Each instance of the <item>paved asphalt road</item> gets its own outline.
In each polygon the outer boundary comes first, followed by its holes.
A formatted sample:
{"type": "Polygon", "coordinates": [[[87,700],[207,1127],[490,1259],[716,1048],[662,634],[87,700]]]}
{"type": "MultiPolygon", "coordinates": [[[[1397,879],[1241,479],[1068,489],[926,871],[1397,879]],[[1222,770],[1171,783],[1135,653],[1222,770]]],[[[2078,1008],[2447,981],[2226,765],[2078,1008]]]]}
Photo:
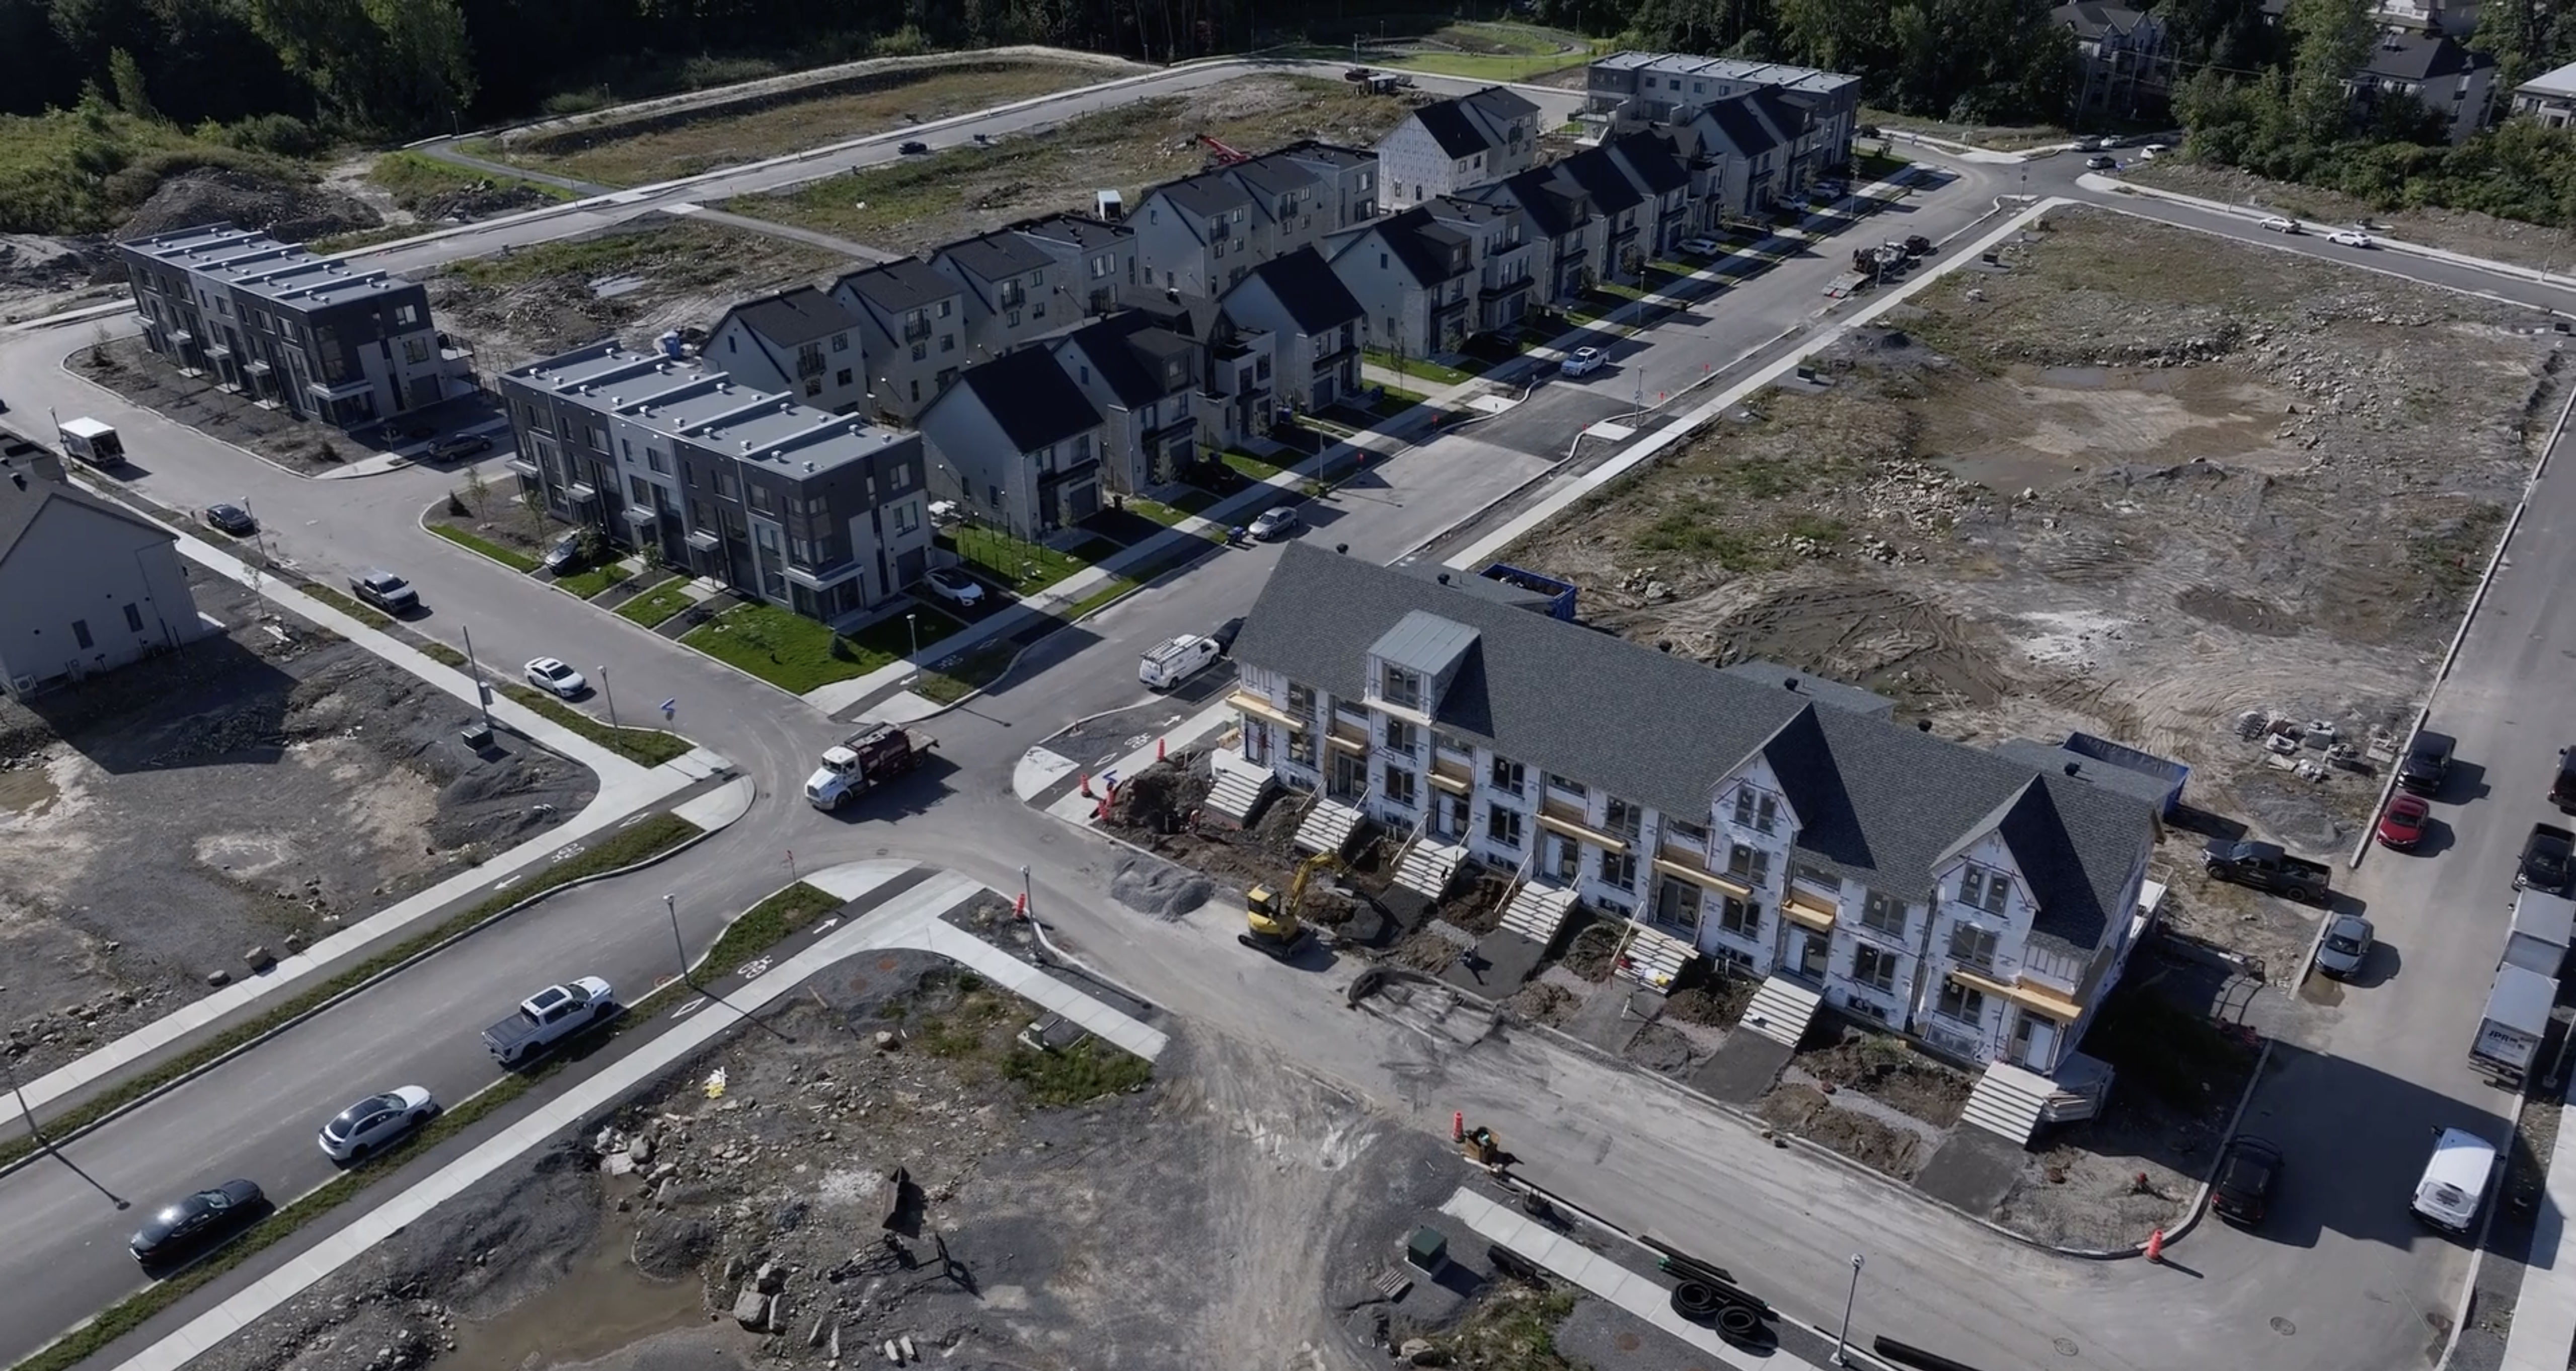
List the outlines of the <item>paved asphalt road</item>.
{"type": "MultiPolygon", "coordinates": [[[[541,918],[514,921],[210,1079],[73,1144],[67,1155],[110,1189],[145,1203],[223,1170],[293,1194],[324,1174],[309,1132],[341,1102],[405,1076],[455,1094],[491,1072],[472,1036],[525,988],[528,966],[646,981],[671,957],[659,893],[677,889],[692,945],[781,881],[788,848],[804,866],[893,854],[943,866],[1006,889],[1030,866],[1039,904],[1093,960],[1165,1004],[1193,1028],[1278,1044],[1417,1126],[1441,1127],[1454,1107],[1490,1122],[1579,1201],[1629,1225],[1705,1239],[1795,1316],[1827,1322],[1837,1313],[1851,1250],[1870,1254],[1858,1323],[1991,1368],[2064,1362],[2127,1367],[2409,1365],[2433,1340],[2415,1311],[2448,1308],[2462,1256],[2404,1221],[2404,1192],[2426,1128],[2499,1108],[2458,1064],[2500,933],[2507,862],[2545,782],[2556,654],[2576,644],[2576,629],[2547,615],[2570,500],[2549,482],[2438,711],[2491,793],[2446,812],[2459,841],[2435,856],[2369,862],[2353,885],[2404,960],[2396,976],[2310,1014],[2303,1045],[2341,1054],[2329,1060],[2293,1050],[2257,1105],[2294,1167],[2278,1225],[2252,1237],[2208,1227],[2175,1252],[2184,1270],[2050,1260],[1881,1186],[1764,1146],[1656,1083],[1540,1046],[1491,1042],[1464,1053],[1338,1004],[1346,966],[1306,975],[1241,955],[1224,909],[1171,925],[1125,915],[1104,894],[1118,851],[1023,808],[1009,793],[1011,763],[1071,718],[1133,704],[1141,733],[1186,707],[1143,699],[1129,665],[1145,644],[1244,610],[1276,551],[1223,551],[1049,642],[1009,684],[930,725],[943,741],[941,766],[838,817],[808,811],[792,789],[835,726],[796,701],[417,531],[414,519],[452,478],[418,469],[357,481],[304,481],[100,396],[55,365],[86,331],[0,334],[0,388],[22,412],[95,413],[117,422],[150,471],[135,484],[176,506],[249,496],[286,553],[320,572],[390,561],[421,584],[430,609],[420,626],[508,668],[543,651],[609,671],[627,710],[677,696],[680,728],[741,763],[764,794],[747,820],[653,874],[560,897],[541,918]]],[[[1309,537],[1347,543],[1353,555],[1393,558],[1523,477],[1602,411],[1616,368],[1589,386],[1549,383],[1506,423],[1404,454],[1368,485],[1317,508],[1309,537]]],[[[115,1244],[133,1224],[58,1164],[0,1178],[0,1212],[47,1216],[3,1262],[27,1297],[0,1314],[0,1353],[15,1357],[135,1282],[115,1244]]],[[[1813,316],[1831,261],[1787,263],[1696,319],[1664,325],[1643,361],[1650,390],[1667,388],[1813,316]]],[[[2020,178],[1968,163],[1956,184],[1907,207],[1922,233],[1967,223],[2020,178]]],[[[2125,200],[2123,206],[2298,252],[2326,251],[2317,239],[2283,244],[2239,221],[2125,200]]],[[[2404,274],[2531,297],[2538,288],[2384,253],[2404,274]]],[[[2033,193],[2070,190],[2074,164],[2037,166],[2033,193]]],[[[527,225],[547,237],[585,223],[579,211],[527,225]]]]}

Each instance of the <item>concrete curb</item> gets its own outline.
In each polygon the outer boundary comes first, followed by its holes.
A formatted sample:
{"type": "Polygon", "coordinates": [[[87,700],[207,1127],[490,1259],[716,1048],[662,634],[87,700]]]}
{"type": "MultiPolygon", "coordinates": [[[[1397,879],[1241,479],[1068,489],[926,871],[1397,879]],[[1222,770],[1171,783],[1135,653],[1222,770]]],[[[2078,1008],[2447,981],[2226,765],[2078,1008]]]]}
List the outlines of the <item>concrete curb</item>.
{"type": "MultiPolygon", "coordinates": [[[[299,471],[273,458],[228,439],[211,434],[197,426],[175,418],[157,406],[128,398],[121,393],[81,374],[69,364],[70,357],[89,345],[84,343],[70,348],[56,363],[57,369],[64,375],[124,405],[150,413],[164,422],[222,445],[291,477],[301,480],[318,479],[311,474],[299,471]]],[[[131,304],[121,307],[124,312],[131,313],[131,304]]]]}
{"type": "Polygon", "coordinates": [[[49,1153],[218,1068],[377,985],[556,894],[631,874],[676,856],[730,828],[731,823],[701,832],[641,861],[558,885],[518,901],[346,988],[318,1004],[273,1025],[241,1043],[144,1092],[72,1130],[48,1137],[47,1142],[0,1166],[1,1177],[47,1157],[49,1153]]]}
{"type": "MultiPolygon", "coordinates": [[[[2545,271],[2374,234],[2373,238],[2383,250],[2517,278],[2562,289],[2576,286],[2576,282],[2564,277],[2554,277],[2545,271]]],[[[2086,188],[2149,197],[2239,219],[2259,219],[2273,216],[2255,207],[2235,205],[2130,181],[2087,174],[2084,180],[2099,180],[2102,184],[2086,188]]],[[[2316,222],[2283,215],[2292,218],[2304,231],[2320,227],[2316,222]]]]}

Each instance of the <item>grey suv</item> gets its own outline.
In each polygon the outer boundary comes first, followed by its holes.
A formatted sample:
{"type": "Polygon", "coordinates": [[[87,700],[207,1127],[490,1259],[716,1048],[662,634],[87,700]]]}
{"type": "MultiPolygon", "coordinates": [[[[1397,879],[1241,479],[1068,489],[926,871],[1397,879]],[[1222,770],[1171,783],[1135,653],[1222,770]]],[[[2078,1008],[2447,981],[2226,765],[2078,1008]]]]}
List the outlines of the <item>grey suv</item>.
{"type": "Polygon", "coordinates": [[[350,583],[353,594],[362,602],[390,615],[400,615],[420,607],[417,591],[400,577],[381,570],[368,570],[352,577],[350,583]]]}

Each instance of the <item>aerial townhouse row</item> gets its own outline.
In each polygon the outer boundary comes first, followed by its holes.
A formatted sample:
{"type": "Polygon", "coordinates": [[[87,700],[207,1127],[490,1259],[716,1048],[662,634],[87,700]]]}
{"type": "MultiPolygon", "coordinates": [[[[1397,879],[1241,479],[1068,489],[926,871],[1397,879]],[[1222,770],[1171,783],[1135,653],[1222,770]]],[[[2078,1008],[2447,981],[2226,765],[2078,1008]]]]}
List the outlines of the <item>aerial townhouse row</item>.
{"type": "MultiPolygon", "coordinates": [[[[1260,439],[1282,412],[1318,411],[1359,397],[1363,346],[1413,358],[1455,353],[1474,335],[1511,329],[1534,307],[1567,301],[1604,277],[1628,276],[1708,221],[1694,189],[1727,155],[1612,110],[1602,144],[1552,164],[1538,164],[1538,107],[1501,87],[1418,108],[1372,152],[1308,140],[1153,187],[1117,218],[1057,213],[731,308],[694,351],[666,337],[659,361],[821,415],[864,415],[874,431],[918,434],[927,493],[984,524],[1036,542],[1083,522],[1117,499],[1168,484],[1214,452],[1260,439]]],[[[867,613],[901,591],[921,566],[908,544],[888,551],[883,577],[801,563],[791,538],[776,578],[756,573],[765,560],[733,549],[725,520],[693,522],[688,500],[660,506],[637,494],[636,473],[600,480],[624,452],[583,446],[614,426],[575,422],[570,409],[615,411],[634,395],[565,381],[602,362],[652,359],[598,346],[507,373],[499,381],[520,437],[520,469],[557,516],[667,557],[783,606],[829,620],[867,613]],[[683,517],[663,532],[663,508],[683,517]]],[[[1820,120],[1795,126],[1809,151],[1800,177],[1829,161],[1820,120]]],[[[1724,184],[1787,189],[1789,173],[1745,173],[1724,184]]],[[[835,514],[842,530],[859,528],[861,505],[835,514]]]]}
{"type": "Polygon", "coordinates": [[[1889,699],[1779,666],[1747,662],[1719,670],[1595,631],[1552,612],[1549,597],[1479,576],[1378,565],[1303,543],[1289,544],[1235,641],[1240,749],[1219,760],[1245,817],[1279,784],[1307,795],[1297,838],[1309,850],[1344,849],[1380,832],[1397,841],[1397,884],[1432,899],[1463,883],[1469,862],[1509,876],[1504,932],[1549,945],[1577,906],[1615,921],[1621,973],[1657,985],[1704,957],[1761,981],[1745,1024],[1791,1046],[1823,1007],[1902,1030],[1935,1052],[2020,1083],[2021,1105],[1978,1120],[2009,1134],[2098,1105],[2107,1070],[2075,1049],[2141,937],[2160,891],[2147,879],[2168,781],[2039,743],[1986,751],[1896,722],[1889,699]]]}

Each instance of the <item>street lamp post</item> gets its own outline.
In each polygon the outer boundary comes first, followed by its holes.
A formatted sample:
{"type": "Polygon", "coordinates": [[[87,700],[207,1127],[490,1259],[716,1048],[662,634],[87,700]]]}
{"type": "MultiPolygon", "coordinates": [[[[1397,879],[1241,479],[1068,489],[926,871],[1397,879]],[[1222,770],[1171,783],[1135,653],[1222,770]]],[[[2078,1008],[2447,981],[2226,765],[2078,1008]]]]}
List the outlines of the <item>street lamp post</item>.
{"type": "Polygon", "coordinates": [[[1852,1275],[1845,1311],[1831,1360],[1832,1366],[1847,1367],[1852,1364],[1845,1358],[1851,1319],[1856,1301],[1857,1285],[1864,1266],[1863,1254],[1853,1253],[1849,1259],[1852,1275]]]}
{"type": "Polygon", "coordinates": [[[608,668],[603,665],[598,668],[603,696],[607,708],[612,729],[618,728],[617,718],[612,689],[610,684],[608,668]]]}
{"type": "Polygon", "coordinates": [[[676,913],[675,895],[666,892],[664,899],[669,916],[680,967],[680,976],[684,982],[690,980],[690,968],[676,913]]]}
{"type": "Polygon", "coordinates": [[[481,674],[478,660],[471,643],[470,628],[460,625],[471,674],[475,688],[482,729],[488,734],[493,728],[489,710],[489,691],[481,674]]]}
{"type": "Polygon", "coordinates": [[[913,676],[916,681],[919,675],[918,655],[919,657],[917,618],[917,612],[907,612],[905,616],[910,640],[910,659],[913,665],[913,676]]]}

